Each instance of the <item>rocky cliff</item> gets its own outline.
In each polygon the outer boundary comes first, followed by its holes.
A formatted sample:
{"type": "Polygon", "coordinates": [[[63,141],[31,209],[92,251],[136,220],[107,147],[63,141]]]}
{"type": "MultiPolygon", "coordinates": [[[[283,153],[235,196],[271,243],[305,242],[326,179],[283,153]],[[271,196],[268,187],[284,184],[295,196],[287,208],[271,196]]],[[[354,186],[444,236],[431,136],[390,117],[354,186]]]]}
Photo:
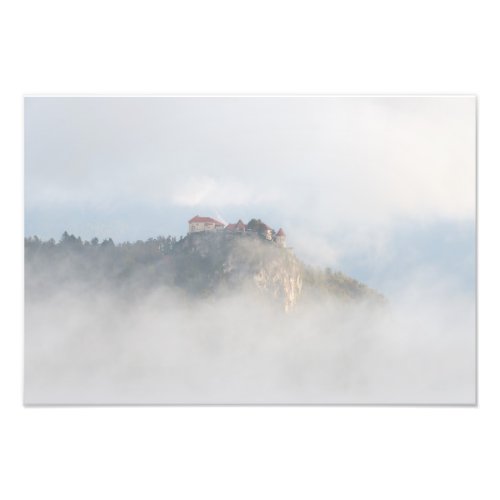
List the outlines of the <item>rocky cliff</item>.
{"type": "Polygon", "coordinates": [[[257,236],[241,235],[229,235],[225,233],[197,233],[189,235],[177,244],[176,253],[176,283],[191,292],[207,294],[219,288],[239,289],[243,287],[252,288],[277,302],[287,311],[291,311],[303,296],[327,295],[342,300],[355,300],[366,299],[382,301],[382,296],[357,281],[342,274],[310,268],[303,264],[290,249],[282,248],[257,236]]]}

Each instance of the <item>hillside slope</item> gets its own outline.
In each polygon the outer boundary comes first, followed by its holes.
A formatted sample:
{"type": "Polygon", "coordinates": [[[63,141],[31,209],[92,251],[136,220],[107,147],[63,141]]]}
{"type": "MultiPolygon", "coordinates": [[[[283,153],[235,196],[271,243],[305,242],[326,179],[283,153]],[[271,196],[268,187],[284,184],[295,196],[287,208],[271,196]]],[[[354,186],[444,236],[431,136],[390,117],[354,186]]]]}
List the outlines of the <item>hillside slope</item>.
{"type": "Polygon", "coordinates": [[[292,251],[256,236],[209,232],[189,234],[178,242],[172,239],[152,239],[145,242],[127,243],[116,245],[109,241],[100,244],[84,242],[72,236],[63,237],[60,243],[41,241],[37,239],[27,239],[25,244],[26,278],[26,294],[45,294],[66,287],[76,287],[90,289],[112,289],[116,292],[139,297],[145,291],[160,287],[171,287],[187,297],[198,298],[209,297],[216,293],[233,293],[237,291],[251,291],[273,300],[287,311],[291,311],[303,297],[315,298],[328,296],[336,300],[349,301],[366,300],[383,301],[382,296],[359,282],[342,274],[311,268],[303,264],[292,251]]]}

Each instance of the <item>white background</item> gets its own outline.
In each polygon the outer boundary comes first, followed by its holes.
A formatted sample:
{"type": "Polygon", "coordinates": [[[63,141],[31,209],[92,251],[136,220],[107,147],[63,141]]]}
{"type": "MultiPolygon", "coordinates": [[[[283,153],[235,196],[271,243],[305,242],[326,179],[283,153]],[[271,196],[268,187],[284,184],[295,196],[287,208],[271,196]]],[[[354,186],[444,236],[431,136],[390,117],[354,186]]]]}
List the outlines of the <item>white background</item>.
{"type": "Polygon", "coordinates": [[[344,2],[210,1],[159,2],[53,1],[11,1],[0,3],[0,164],[1,284],[0,393],[0,497],[8,499],[183,498],[382,498],[387,499],[500,498],[498,478],[500,366],[498,315],[496,311],[499,277],[498,213],[500,85],[498,57],[500,38],[494,1],[354,1],[344,2]],[[22,96],[26,93],[95,93],[478,93],[479,101],[479,404],[478,408],[67,408],[25,409],[22,405],[22,96]]]}

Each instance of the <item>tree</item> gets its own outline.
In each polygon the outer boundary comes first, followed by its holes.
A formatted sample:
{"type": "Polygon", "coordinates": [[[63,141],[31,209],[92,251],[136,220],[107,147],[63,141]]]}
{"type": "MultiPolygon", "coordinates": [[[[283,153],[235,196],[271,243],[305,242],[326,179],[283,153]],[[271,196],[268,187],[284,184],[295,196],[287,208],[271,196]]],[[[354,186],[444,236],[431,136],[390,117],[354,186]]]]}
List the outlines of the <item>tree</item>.
{"type": "Polygon", "coordinates": [[[82,242],[81,237],[76,238],[73,234],[69,235],[67,231],[64,231],[60,241],[60,244],[66,246],[80,247],[82,246],[82,242]]]}
{"type": "Polygon", "coordinates": [[[101,243],[101,247],[114,247],[115,245],[113,240],[111,239],[113,238],[109,238],[102,241],[104,242],[101,243]]]}
{"type": "Polygon", "coordinates": [[[259,231],[263,223],[262,222],[260,219],[258,219],[252,218],[247,225],[247,229],[253,230],[255,231],[259,231]]]}

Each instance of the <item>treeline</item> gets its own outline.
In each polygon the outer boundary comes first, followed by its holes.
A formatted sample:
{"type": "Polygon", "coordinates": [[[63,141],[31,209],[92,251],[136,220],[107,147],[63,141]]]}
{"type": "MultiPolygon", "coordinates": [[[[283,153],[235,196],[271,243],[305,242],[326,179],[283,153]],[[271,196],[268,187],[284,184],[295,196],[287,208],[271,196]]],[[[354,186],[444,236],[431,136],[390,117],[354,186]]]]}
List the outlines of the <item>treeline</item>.
{"type": "Polygon", "coordinates": [[[182,240],[182,236],[179,240],[174,236],[158,236],[155,238],[150,238],[145,241],[139,240],[133,243],[126,242],[115,244],[112,238],[108,238],[101,241],[96,237],[88,241],[69,233],[65,231],[57,243],[53,238],[46,241],[41,240],[38,236],[25,237],[25,248],[30,251],[48,249],[52,250],[56,248],[63,250],[84,250],[90,248],[112,248],[116,247],[126,249],[137,249],[141,251],[147,250],[167,255],[172,253],[177,242],[182,240]]]}
{"type": "Polygon", "coordinates": [[[326,293],[332,296],[348,299],[370,298],[377,301],[384,302],[385,300],[381,294],[362,283],[346,275],[339,271],[333,271],[328,267],[324,270],[307,266],[303,266],[303,278],[304,288],[310,293],[319,294],[326,293]]]}
{"type": "Polygon", "coordinates": [[[214,291],[220,283],[224,264],[235,242],[233,238],[226,238],[227,234],[211,233],[198,233],[178,238],[174,236],[159,236],[143,241],[116,243],[110,238],[99,241],[96,237],[88,241],[65,231],[58,242],[53,239],[44,241],[36,236],[25,238],[25,289],[27,294],[45,294],[73,288],[92,290],[105,289],[128,295],[139,295],[146,291],[163,287],[175,288],[178,292],[193,295],[207,295],[214,291]]]}
{"type": "Polygon", "coordinates": [[[110,238],[99,241],[96,237],[88,241],[65,231],[59,241],[52,239],[44,241],[36,236],[25,238],[25,287],[27,293],[49,293],[67,286],[92,289],[97,288],[112,288],[116,290],[122,289],[127,292],[139,293],[145,289],[158,286],[170,286],[175,283],[177,270],[171,261],[182,240],[172,236],[160,236],[143,241],[116,243],[110,238]]]}

